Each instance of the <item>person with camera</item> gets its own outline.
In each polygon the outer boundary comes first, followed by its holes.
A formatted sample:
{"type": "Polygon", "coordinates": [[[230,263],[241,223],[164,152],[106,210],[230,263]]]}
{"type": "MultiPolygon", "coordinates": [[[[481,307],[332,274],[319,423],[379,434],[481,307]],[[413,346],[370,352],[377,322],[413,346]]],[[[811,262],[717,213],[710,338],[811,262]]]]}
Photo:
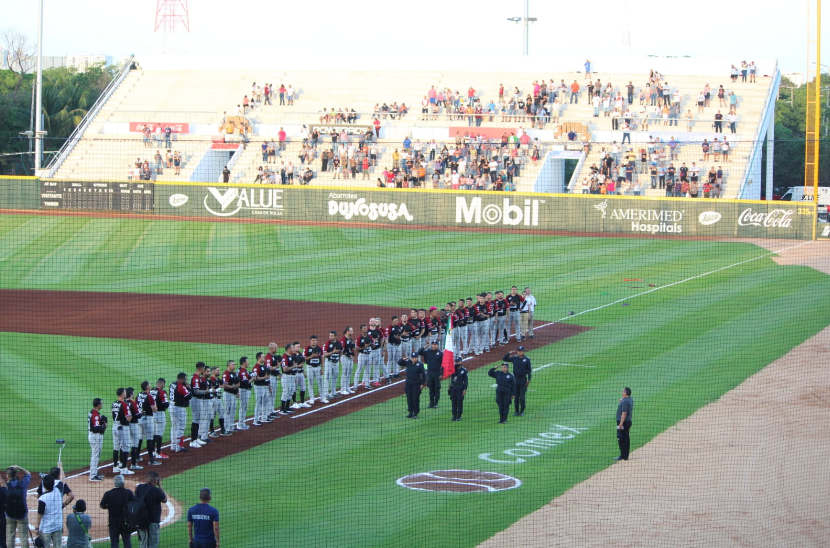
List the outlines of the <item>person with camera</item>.
{"type": "Polygon", "coordinates": [[[15,538],[17,537],[21,546],[26,544],[26,537],[29,526],[28,517],[28,509],[26,501],[27,490],[31,480],[31,473],[20,466],[12,465],[7,468],[7,486],[5,513],[6,523],[5,535],[7,546],[15,547],[15,538]]]}
{"type": "Polygon", "coordinates": [[[147,527],[138,527],[138,535],[141,548],[159,548],[159,531],[161,519],[161,505],[167,502],[167,497],[161,486],[160,479],[157,472],[150,470],[147,474],[147,482],[139,485],[135,488],[135,497],[143,500],[147,510],[147,527]]]}
{"type": "Polygon", "coordinates": [[[102,398],[96,398],[92,402],[93,406],[92,410],[88,413],[88,439],[91,449],[91,453],[89,473],[89,481],[98,482],[103,481],[103,476],[98,474],[98,466],[102,449],[104,434],[106,429],[107,421],[106,416],[99,413],[102,407],[102,398]]]}
{"type": "Polygon", "coordinates": [[[42,494],[38,497],[37,524],[35,530],[44,548],[61,548],[63,527],[62,520],[62,510],[64,506],[60,490],[56,489],[56,479],[50,474],[43,477],[41,482],[42,494]]]}
{"type": "Polygon", "coordinates": [[[200,503],[189,508],[187,515],[187,525],[190,548],[219,548],[220,544],[220,537],[219,514],[218,510],[209,504],[212,498],[210,488],[202,488],[199,495],[200,503]]]}
{"type": "MultiPolygon", "coordinates": [[[[75,498],[70,487],[64,482],[60,480],[63,475],[62,464],[60,461],[57,466],[51,468],[49,474],[41,474],[42,479],[46,477],[47,475],[52,477],[54,481],[55,490],[61,494],[61,498],[63,502],[62,507],[63,508],[70,505],[75,498]]],[[[46,490],[42,482],[36,492],[38,497],[42,496],[46,490]]]]}
{"type": "Polygon", "coordinates": [[[90,548],[92,539],[89,531],[92,525],[92,521],[91,517],[85,514],[87,505],[84,499],[78,499],[72,507],[73,513],[68,515],[66,520],[67,534],[67,539],[66,548],[90,548]]]}
{"type": "Polygon", "coordinates": [[[123,548],[132,548],[131,539],[132,529],[126,524],[126,508],[128,503],[134,499],[134,493],[124,487],[124,476],[120,474],[114,477],[114,488],[105,493],[99,505],[103,509],[108,511],[108,530],[112,548],[118,548],[120,539],[123,543],[123,548]]]}

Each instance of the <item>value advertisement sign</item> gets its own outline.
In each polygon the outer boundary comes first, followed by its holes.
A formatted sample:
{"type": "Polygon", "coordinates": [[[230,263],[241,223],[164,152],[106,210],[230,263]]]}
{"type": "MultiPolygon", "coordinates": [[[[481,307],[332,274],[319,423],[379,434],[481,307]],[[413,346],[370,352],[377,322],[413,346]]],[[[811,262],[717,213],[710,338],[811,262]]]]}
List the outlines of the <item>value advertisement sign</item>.
{"type": "Polygon", "coordinates": [[[812,205],[784,202],[747,202],[694,199],[639,198],[587,195],[574,196],[483,192],[437,192],[413,190],[354,190],[288,186],[200,184],[189,185],[157,183],[155,187],[155,213],[165,215],[227,219],[270,219],[292,221],[371,223],[381,225],[441,226],[548,231],[667,236],[753,237],[811,239],[815,211],[812,205]]]}

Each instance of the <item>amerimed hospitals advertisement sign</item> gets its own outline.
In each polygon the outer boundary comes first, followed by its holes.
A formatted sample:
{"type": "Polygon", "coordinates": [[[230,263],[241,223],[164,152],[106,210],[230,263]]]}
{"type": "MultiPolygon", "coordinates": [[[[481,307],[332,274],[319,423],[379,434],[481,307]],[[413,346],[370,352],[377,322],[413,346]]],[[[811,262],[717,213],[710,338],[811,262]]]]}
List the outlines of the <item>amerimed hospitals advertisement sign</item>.
{"type": "Polygon", "coordinates": [[[785,202],[741,201],[625,197],[594,195],[556,195],[483,192],[456,192],[417,190],[360,190],[269,185],[176,184],[156,183],[154,213],[162,215],[224,219],[267,219],[293,221],[370,223],[381,225],[441,226],[533,230],[662,236],[758,237],[771,238],[812,239],[814,212],[813,205],[785,202]]]}

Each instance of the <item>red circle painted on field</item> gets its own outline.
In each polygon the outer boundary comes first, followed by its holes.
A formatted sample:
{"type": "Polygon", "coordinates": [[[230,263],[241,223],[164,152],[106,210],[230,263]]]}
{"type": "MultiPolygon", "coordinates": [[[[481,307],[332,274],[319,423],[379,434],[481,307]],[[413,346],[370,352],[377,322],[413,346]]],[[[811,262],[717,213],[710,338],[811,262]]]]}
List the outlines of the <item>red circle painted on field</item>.
{"type": "Polygon", "coordinates": [[[408,489],[423,491],[463,493],[482,492],[497,492],[516,488],[522,485],[521,480],[501,473],[471,470],[464,470],[453,469],[449,470],[438,470],[413,474],[397,479],[397,484],[408,489]]]}

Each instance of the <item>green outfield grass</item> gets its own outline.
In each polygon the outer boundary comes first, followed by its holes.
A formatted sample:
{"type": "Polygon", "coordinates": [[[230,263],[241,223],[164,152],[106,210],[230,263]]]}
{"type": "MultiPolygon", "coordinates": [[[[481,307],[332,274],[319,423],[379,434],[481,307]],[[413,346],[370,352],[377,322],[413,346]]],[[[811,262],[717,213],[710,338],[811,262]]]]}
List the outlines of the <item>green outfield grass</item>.
{"type": "MultiPolygon", "coordinates": [[[[623,299],[621,303],[577,316],[570,321],[596,328],[531,353],[535,367],[553,364],[534,374],[526,416],[498,426],[492,384],[484,369],[473,372],[462,423],[451,422],[446,391],[438,411],[424,409],[419,421],[406,421],[403,397],[164,480],[166,489],[186,507],[195,503],[199,487],[210,486],[223,517],[223,546],[473,546],[610,464],[616,451],[612,417],[622,386],[632,386],[636,403],[633,447],[637,447],[721,395],[830,323],[830,278],[806,267],[778,266],[768,257],[634,298],[626,297],[767,254],[752,244],[687,241],[317,228],[225,223],[197,223],[48,217],[4,216],[0,218],[0,287],[286,298],[409,307],[436,304],[478,291],[530,284],[539,300],[537,319],[556,320],[623,299]],[[394,482],[403,475],[448,468],[501,472],[521,479],[521,488],[497,493],[451,494],[408,491],[394,482]],[[498,463],[478,458],[486,452],[495,460],[516,460],[502,452],[559,424],[581,433],[520,463],[498,463]]],[[[70,439],[64,459],[70,469],[87,463],[85,424],[88,401],[94,396],[157,374],[170,378],[198,358],[214,363],[255,350],[241,347],[0,333],[0,372],[5,389],[0,400],[0,461],[45,468],[57,457],[51,437],[70,439]]],[[[176,546],[187,537],[183,520],[162,530],[162,546],[176,546]]]]}

